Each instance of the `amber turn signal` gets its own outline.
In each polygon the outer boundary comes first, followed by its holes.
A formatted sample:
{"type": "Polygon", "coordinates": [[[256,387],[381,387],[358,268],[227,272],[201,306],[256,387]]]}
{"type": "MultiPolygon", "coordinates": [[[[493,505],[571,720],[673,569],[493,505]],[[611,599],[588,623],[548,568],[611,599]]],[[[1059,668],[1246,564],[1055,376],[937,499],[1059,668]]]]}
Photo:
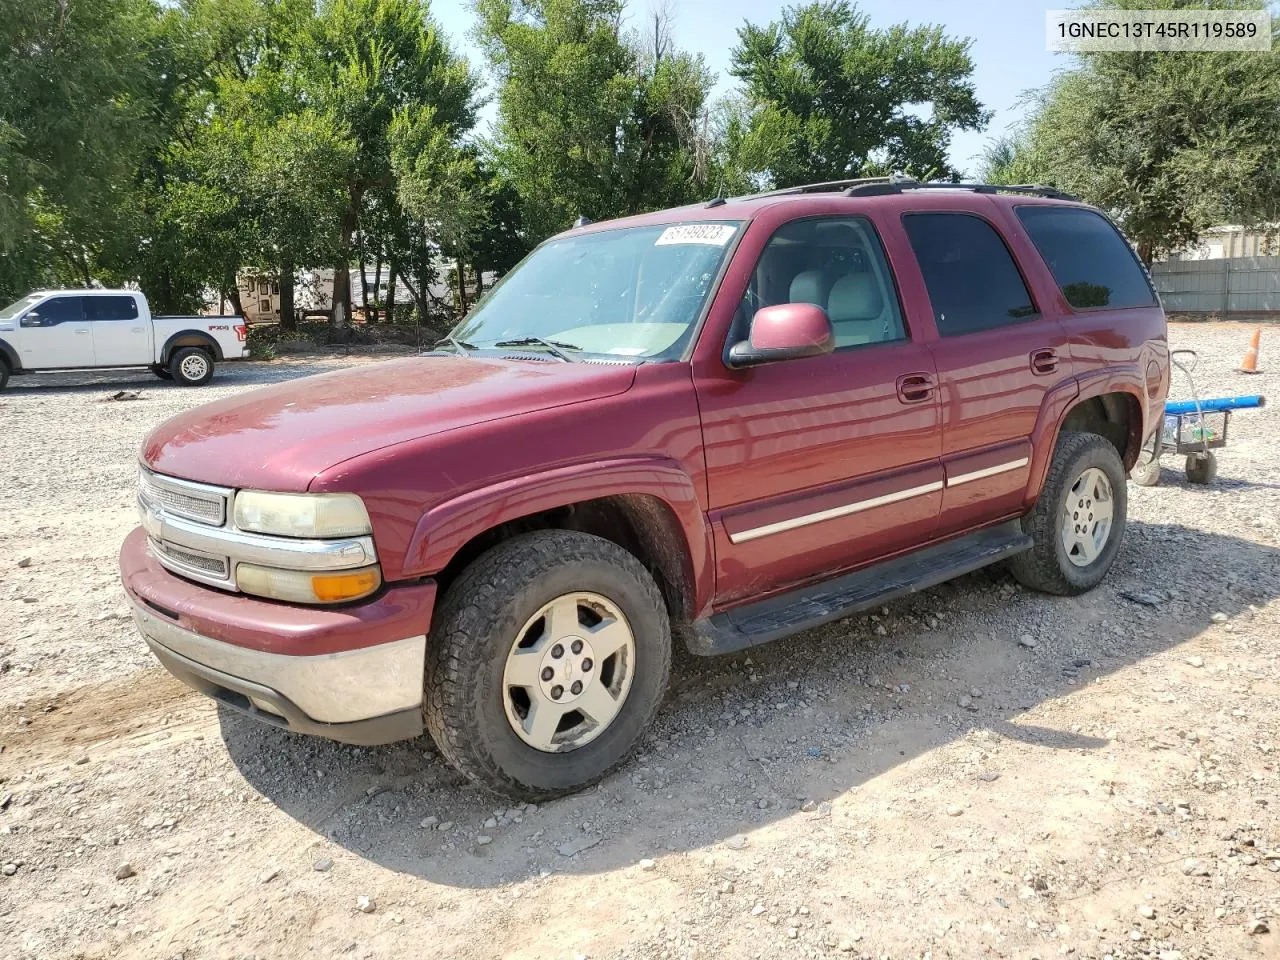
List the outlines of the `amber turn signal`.
{"type": "Polygon", "coordinates": [[[381,581],[378,568],[374,567],[348,573],[316,575],[312,576],[312,589],[317,599],[324,603],[332,603],[364,597],[377,589],[381,581]]]}

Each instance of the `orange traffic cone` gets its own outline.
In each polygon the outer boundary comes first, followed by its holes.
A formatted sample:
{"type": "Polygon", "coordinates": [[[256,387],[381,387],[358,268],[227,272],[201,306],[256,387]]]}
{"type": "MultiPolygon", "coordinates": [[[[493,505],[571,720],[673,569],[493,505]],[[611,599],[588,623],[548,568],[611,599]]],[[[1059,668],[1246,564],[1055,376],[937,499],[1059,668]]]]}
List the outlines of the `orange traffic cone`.
{"type": "Polygon", "coordinates": [[[1254,374],[1259,373],[1257,365],[1259,356],[1261,327],[1257,326],[1253,333],[1250,344],[1243,357],[1240,369],[1241,373],[1254,374]]]}

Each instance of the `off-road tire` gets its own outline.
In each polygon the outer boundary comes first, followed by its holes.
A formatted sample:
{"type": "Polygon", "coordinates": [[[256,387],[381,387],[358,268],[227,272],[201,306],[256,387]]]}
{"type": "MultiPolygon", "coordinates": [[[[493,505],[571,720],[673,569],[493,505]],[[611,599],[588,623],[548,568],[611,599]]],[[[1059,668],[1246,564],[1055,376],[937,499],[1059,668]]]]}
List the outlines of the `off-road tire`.
{"type": "Polygon", "coordinates": [[[1131,481],[1140,486],[1147,487],[1153,487],[1158,485],[1161,477],[1161,466],[1158,458],[1150,458],[1144,453],[1139,458],[1130,472],[1129,477],[1131,481]]]}
{"type": "Polygon", "coordinates": [[[1034,547],[1010,560],[1010,570],[1018,581],[1031,588],[1057,595],[1076,595],[1092,589],[1105,577],[1117,554],[1124,535],[1127,507],[1127,491],[1124,468],[1116,449],[1107,439],[1092,433],[1064,432],[1059,435],[1043,487],[1035,508],[1021,519],[1022,528],[1034,541],[1034,547]],[[1106,545],[1089,566],[1077,566],[1070,561],[1061,542],[1060,531],[1067,495],[1078,478],[1090,467],[1102,470],[1111,486],[1113,502],[1112,525],[1106,545]]]}
{"type": "Polygon", "coordinates": [[[176,383],[187,386],[198,386],[206,384],[212,379],[214,370],[214,361],[208,350],[197,347],[183,347],[174,352],[169,361],[168,370],[172,378],[176,383]],[[184,360],[198,356],[204,360],[203,372],[198,376],[192,375],[189,370],[184,370],[184,360]]]}
{"type": "Polygon", "coordinates": [[[660,705],[667,686],[672,653],[670,619],[654,578],[635,556],[608,540],[580,532],[553,530],[525,534],[503,542],[476,559],[449,588],[435,616],[427,647],[424,706],[426,726],[440,751],[465,776],[496,793],[528,801],[541,801],[575,792],[605,777],[627,758],[660,705]],[[599,736],[576,749],[561,753],[543,752],[523,742],[513,729],[505,711],[504,666],[522,625],[546,603],[573,590],[594,592],[615,603],[626,617],[634,637],[636,661],[629,693],[619,713],[599,736]]]}
{"type": "Polygon", "coordinates": [[[1194,453],[1187,456],[1185,464],[1185,474],[1189,483],[1200,485],[1211,484],[1217,478],[1218,466],[1216,456],[1211,452],[1200,453],[1194,453]]]}

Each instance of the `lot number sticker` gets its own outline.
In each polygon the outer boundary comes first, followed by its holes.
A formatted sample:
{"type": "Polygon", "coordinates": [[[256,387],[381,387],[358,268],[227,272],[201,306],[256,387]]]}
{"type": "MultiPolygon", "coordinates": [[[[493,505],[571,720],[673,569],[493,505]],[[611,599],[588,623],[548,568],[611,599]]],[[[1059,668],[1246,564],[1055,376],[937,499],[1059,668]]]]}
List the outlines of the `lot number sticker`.
{"type": "Polygon", "coordinates": [[[682,224],[666,228],[655,242],[655,245],[696,244],[704,244],[716,246],[723,246],[732,238],[736,231],[736,227],[728,224],[682,224]]]}

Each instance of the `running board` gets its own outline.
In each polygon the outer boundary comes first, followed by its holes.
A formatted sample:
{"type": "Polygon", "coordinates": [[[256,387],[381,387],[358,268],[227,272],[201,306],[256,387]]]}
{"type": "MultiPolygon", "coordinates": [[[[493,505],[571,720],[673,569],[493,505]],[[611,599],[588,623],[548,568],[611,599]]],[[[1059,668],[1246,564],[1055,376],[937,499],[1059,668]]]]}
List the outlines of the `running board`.
{"type": "Polygon", "coordinates": [[[717,655],[736,651],[798,633],[912,593],[918,592],[1030,549],[1034,544],[1017,519],[930,547],[832,579],[760,601],[743,605],[693,622],[686,638],[691,653],[702,655],[717,655]]]}

